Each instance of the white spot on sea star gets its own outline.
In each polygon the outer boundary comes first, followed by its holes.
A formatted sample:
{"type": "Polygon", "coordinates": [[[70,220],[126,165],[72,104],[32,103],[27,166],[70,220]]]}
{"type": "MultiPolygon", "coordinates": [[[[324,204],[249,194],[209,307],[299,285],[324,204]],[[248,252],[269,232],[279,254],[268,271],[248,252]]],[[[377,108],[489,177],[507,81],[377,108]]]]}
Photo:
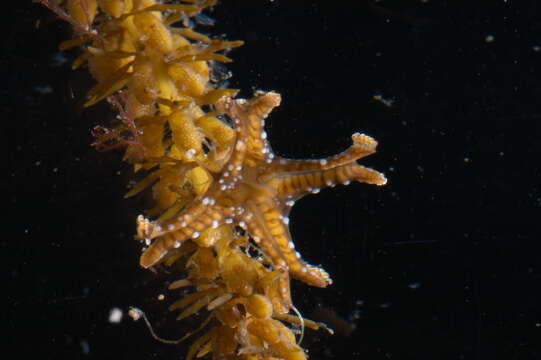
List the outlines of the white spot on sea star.
{"type": "Polygon", "coordinates": [[[239,140],[236,144],[236,150],[240,151],[240,150],[244,149],[245,144],[244,143],[242,140],[239,140]]]}
{"type": "Polygon", "coordinates": [[[187,159],[191,159],[195,156],[196,152],[196,150],[192,148],[188,149],[185,153],[185,155],[187,159]]]}

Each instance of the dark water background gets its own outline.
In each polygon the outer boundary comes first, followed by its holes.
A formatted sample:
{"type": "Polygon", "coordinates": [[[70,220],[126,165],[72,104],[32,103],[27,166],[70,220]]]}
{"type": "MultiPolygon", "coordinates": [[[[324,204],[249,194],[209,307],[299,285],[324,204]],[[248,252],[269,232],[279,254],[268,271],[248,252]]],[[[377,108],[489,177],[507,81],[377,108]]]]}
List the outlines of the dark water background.
{"type": "MultiPolygon", "coordinates": [[[[280,91],[284,103],[267,122],[270,141],[278,155],[297,158],[326,156],[347,148],[352,132],[363,131],[380,141],[379,152],[362,162],[386,173],[390,183],[381,189],[357,184],[323,191],[299,201],[291,215],[292,232],[298,248],[309,262],[323,265],[335,279],[334,285],[321,291],[296,283],[293,289],[297,307],[308,317],[335,323],[337,336],[308,332],[304,342],[312,359],[469,359],[541,360],[541,257],[540,253],[541,213],[541,6],[537,0],[505,1],[225,1],[208,15],[217,20],[216,26],[202,30],[246,41],[246,46],[233,52],[231,85],[249,96],[255,88],[280,91]]],[[[172,298],[164,288],[164,278],[138,268],[139,244],[132,240],[135,216],[144,208],[145,199],[122,200],[130,170],[117,153],[99,154],[89,147],[91,128],[112,118],[106,105],[82,111],[83,95],[92,83],[85,70],[72,73],[68,63],[77,53],[59,54],[57,44],[68,36],[68,29],[45,9],[28,1],[13,1],[3,7],[0,67],[1,142],[5,147],[3,161],[8,167],[1,182],[4,212],[0,248],[5,268],[4,357],[32,355],[47,359],[182,359],[186,347],[173,347],[155,342],[142,324],[125,319],[119,324],[108,323],[109,310],[136,305],[146,309],[160,335],[175,339],[198,322],[175,323],[165,309],[172,298]]]]}

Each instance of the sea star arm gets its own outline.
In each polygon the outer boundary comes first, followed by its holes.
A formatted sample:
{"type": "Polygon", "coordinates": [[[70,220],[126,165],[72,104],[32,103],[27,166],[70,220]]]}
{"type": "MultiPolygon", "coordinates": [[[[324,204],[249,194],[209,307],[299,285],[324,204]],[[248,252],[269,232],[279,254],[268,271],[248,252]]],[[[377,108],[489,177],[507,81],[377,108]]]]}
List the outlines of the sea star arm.
{"type": "Polygon", "coordinates": [[[274,268],[281,271],[282,275],[278,278],[280,295],[283,301],[287,306],[291,305],[291,299],[289,285],[289,275],[294,277],[308,284],[319,287],[324,287],[330,284],[331,281],[327,273],[323,270],[306,263],[300,258],[300,254],[295,251],[294,244],[291,238],[287,224],[289,220],[281,215],[280,208],[274,201],[268,198],[260,197],[254,197],[247,201],[244,208],[245,210],[237,219],[238,224],[245,229],[251,236],[254,242],[260,247],[271,262],[274,268]]]}
{"type": "Polygon", "coordinates": [[[384,175],[376,171],[357,164],[357,160],[375,152],[377,142],[367,135],[356,133],[352,135],[353,145],[341,154],[316,160],[293,160],[280,158],[273,161],[272,170],[262,177],[262,181],[265,181],[276,189],[278,196],[281,200],[295,200],[310,192],[315,193],[325,187],[331,187],[337,184],[349,184],[351,180],[365,183],[379,185],[384,185],[387,181],[384,175]]]}
{"type": "Polygon", "coordinates": [[[256,199],[250,200],[246,207],[248,211],[243,215],[242,220],[246,225],[248,232],[251,234],[253,239],[273,261],[274,266],[286,268],[292,276],[310,285],[318,287],[325,287],[332,282],[329,276],[324,270],[308,264],[301,259],[300,253],[295,250],[295,246],[290,234],[288,225],[289,221],[288,217],[282,215],[281,207],[277,204],[267,199],[256,199]]]}
{"type": "Polygon", "coordinates": [[[228,182],[227,178],[231,178],[235,182],[240,179],[238,176],[244,166],[257,166],[253,159],[247,159],[247,157],[254,157],[254,154],[270,153],[270,148],[266,140],[266,136],[262,135],[264,120],[272,110],[280,104],[281,98],[279,94],[274,92],[264,93],[260,92],[253,98],[249,100],[225,98],[216,105],[218,112],[226,114],[231,118],[236,132],[236,140],[229,164],[225,167],[222,173],[223,183],[228,182]]]}
{"type": "Polygon", "coordinates": [[[142,254],[140,260],[140,265],[145,268],[152,266],[159,262],[170,249],[177,248],[185,241],[190,238],[196,239],[201,235],[203,231],[209,228],[215,228],[222,224],[231,213],[230,209],[224,209],[218,206],[213,206],[214,202],[211,197],[206,196],[196,202],[197,204],[183,212],[179,215],[162,224],[148,220],[141,215],[137,220],[137,228],[138,238],[145,240],[149,246],[142,254]]]}
{"type": "Polygon", "coordinates": [[[274,157],[274,156],[267,138],[267,134],[264,129],[266,119],[270,110],[280,105],[281,99],[280,94],[273,92],[264,93],[260,91],[255,94],[255,100],[259,99],[260,102],[268,108],[268,112],[256,111],[250,111],[252,112],[245,123],[247,143],[247,157],[246,162],[248,166],[255,166],[256,163],[271,163],[274,157]]]}
{"type": "Polygon", "coordinates": [[[323,188],[328,187],[332,187],[337,184],[342,184],[347,185],[352,181],[357,181],[363,183],[381,185],[385,184],[385,179],[381,173],[354,163],[325,170],[315,170],[278,175],[271,182],[276,189],[279,198],[286,201],[296,200],[309,193],[317,193],[323,188]]]}
{"type": "Polygon", "coordinates": [[[335,168],[344,165],[352,163],[376,152],[377,141],[371,137],[367,135],[359,133],[354,133],[351,137],[352,141],[352,145],[347,149],[341,153],[336,155],[320,159],[315,159],[301,160],[280,158],[274,160],[272,165],[276,172],[281,173],[288,173],[301,172],[315,170],[325,170],[335,168]]]}

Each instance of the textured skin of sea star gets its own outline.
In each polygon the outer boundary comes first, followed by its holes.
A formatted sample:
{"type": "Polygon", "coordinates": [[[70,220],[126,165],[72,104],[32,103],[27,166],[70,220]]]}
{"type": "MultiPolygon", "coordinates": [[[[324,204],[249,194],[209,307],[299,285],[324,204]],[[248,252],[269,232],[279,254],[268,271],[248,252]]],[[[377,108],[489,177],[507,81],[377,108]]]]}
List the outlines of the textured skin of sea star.
{"type": "MultiPolygon", "coordinates": [[[[178,247],[186,240],[198,238],[204,230],[227,224],[233,224],[244,228],[253,240],[264,252],[271,261],[273,266],[310,285],[324,287],[332,282],[328,274],[322,269],[304,262],[295,248],[288,227],[288,214],[295,201],[306,194],[319,192],[321,188],[356,181],[380,186],[387,182],[383,174],[357,164],[357,160],[375,152],[377,142],[369,136],[358,133],[352,135],[353,145],[338,155],[316,160],[299,160],[287,159],[274,155],[268,143],[263,122],[272,109],[280,104],[280,95],[274,92],[260,93],[249,100],[224,99],[216,108],[231,118],[237,136],[228,160],[219,173],[215,174],[213,182],[204,195],[196,199],[177,216],[162,223],[153,222],[140,215],[138,219],[138,237],[151,244],[141,256],[140,263],[145,269],[159,262],[169,250],[178,247]]],[[[289,287],[283,289],[285,299],[289,297],[289,287]]]]}

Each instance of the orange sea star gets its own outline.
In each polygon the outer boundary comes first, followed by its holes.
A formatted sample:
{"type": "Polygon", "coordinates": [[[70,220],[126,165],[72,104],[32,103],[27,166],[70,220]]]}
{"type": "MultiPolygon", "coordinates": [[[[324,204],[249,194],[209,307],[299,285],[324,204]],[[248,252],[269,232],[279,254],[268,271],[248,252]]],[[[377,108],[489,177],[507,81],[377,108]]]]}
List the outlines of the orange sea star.
{"type": "MultiPolygon", "coordinates": [[[[308,284],[323,288],[332,282],[329,275],[322,269],[304,262],[296,251],[288,227],[288,214],[295,201],[308,193],[317,193],[322,188],[342,183],[346,185],[352,180],[381,186],[387,182],[383,174],[357,164],[356,160],[374,153],[377,142],[369,136],[358,133],[352,135],[353,145],[338,155],[316,160],[296,160],[281,158],[273,153],[266,138],[264,127],[265,119],[272,109],[280,104],[280,95],[274,92],[259,92],[253,99],[245,100],[227,98],[220,102],[217,109],[231,118],[236,134],[236,138],[227,160],[219,172],[213,174],[214,180],[206,192],[195,200],[177,216],[160,223],[138,216],[138,237],[145,240],[150,245],[141,256],[140,263],[145,268],[155,265],[173,248],[177,248],[188,239],[197,239],[206,229],[215,228],[224,224],[233,224],[245,229],[255,243],[259,245],[275,267],[308,284]]],[[[282,297],[289,303],[289,281],[283,281],[282,297]]]]}

